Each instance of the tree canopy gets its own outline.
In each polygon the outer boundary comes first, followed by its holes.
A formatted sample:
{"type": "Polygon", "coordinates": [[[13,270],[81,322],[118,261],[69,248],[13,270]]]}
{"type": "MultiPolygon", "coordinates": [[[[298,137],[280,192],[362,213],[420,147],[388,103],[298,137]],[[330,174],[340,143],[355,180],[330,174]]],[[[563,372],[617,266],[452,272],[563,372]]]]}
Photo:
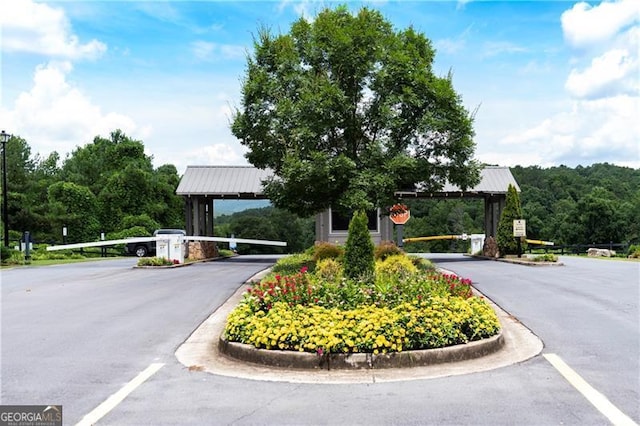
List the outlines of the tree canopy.
{"type": "Polygon", "coordinates": [[[102,230],[113,238],[143,233],[148,235],[159,227],[182,227],[184,223],[183,200],[174,193],[180,178],[174,165],[164,165],[154,170],[151,157],[144,154],[143,142],[132,139],[117,129],[106,138],[98,136],[90,143],[76,149],[59,165],[61,159],[55,151],[46,158],[31,155],[31,149],[26,141],[15,135],[7,144],[8,203],[9,225],[14,241],[23,231],[30,231],[37,241],[60,241],[63,224],[69,229],[68,242],[97,240],[102,230]]]}
{"type": "Polygon", "coordinates": [[[443,77],[435,76],[432,68],[435,52],[429,39],[412,28],[396,31],[380,12],[364,7],[354,15],[344,5],[333,10],[325,9],[311,22],[302,18],[293,24],[288,34],[273,35],[268,28],[261,28],[255,37],[253,54],[249,57],[242,89],[242,105],[235,113],[231,131],[249,150],[246,157],[255,167],[272,169],[275,176],[265,183],[265,193],[275,205],[306,217],[330,206],[346,211],[391,205],[394,200],[394,192],[421,184],[427,189],[439,189],[447,180],[465,189],[476,183],[479,177],[478,166],[474,160],[473,115],[463,107],[461,98],[453,88],[451,73],[443,77]]]}

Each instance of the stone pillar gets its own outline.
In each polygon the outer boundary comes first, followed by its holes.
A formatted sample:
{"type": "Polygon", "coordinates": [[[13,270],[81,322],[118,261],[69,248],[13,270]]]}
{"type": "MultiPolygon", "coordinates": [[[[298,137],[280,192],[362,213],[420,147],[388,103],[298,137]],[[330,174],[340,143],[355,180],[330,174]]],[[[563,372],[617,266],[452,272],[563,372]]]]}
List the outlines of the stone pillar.
{"type": "Polygon", "coordinates": [[[209,241],[190,241],[188,245],[189,259],[197,260],[210,259],[217,257],[218,253],[216,243],[209,241]]]}

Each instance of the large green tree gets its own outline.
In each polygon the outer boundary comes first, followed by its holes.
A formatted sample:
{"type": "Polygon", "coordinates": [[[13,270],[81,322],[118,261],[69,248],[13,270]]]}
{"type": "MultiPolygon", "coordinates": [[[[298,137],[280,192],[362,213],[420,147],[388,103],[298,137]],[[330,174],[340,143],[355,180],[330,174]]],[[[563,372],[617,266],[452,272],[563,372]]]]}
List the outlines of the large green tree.
{"type": "Polygon", "coordinates": [[[242,89],[242,104],[233,117],[232,131],[249,150],[246,157],[255,167],[272,169],[276,175],[265,183],[265,192],[275,206],[306,216],[332,206],[348,211],[391,205],[395,191],[421,184],[426,189],[439,189],[447,179],[465,189],[478,180],[478,166],[472,159],[474,151],[472,116],[465,108],[453,87],[451,74],[441,77],[435,75],[432,68],[435,52],[430,41],[412,28],[397,30],[377,11],[365,7],[353,15],[345,5],[332,10],[325,9],[311,22],[303,18],[293,24],[288,34],[273,35],[267,28],[260,29],[254,41],[254,53],[249,57],[242,89]]]}

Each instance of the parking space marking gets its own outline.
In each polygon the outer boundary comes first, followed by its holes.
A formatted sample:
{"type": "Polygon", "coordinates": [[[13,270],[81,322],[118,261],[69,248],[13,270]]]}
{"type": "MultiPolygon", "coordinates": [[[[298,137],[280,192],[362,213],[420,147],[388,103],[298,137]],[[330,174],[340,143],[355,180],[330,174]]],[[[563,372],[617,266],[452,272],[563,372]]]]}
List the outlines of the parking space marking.
{"type": "Polygon", "coordinates": [[[152,363],[132,380],[126,384],[119,390],[81,419],[75,426],[88,426],[93,425],[97,422],[125,399],[125,398],[166,364],[163,363],[152,363]]]}
{"type": "Polygon", "coordinates": [[[587,382],[576,372],[570,367],[556,354],[550,353],[543,355],[552,366],[575,388],[594,406],[616,426],[638,426],[636,422],[620,410],[614,405],[601,393],[594,388],[587,382]]]}

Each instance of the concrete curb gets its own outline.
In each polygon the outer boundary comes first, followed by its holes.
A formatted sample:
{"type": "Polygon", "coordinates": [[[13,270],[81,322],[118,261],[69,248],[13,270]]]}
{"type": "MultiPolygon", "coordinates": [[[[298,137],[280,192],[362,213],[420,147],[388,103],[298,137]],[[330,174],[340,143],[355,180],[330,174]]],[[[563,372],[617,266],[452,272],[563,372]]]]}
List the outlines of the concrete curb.
{"type": "Polygon", "coordinates": [[[160,265],[156,266],[152,265],[145,265],[141,266],[135,265],[132,267],[135,269],[165,269],[183,267],[198,263],[210,262],[236,257],[236,256],[224,256],[212,258],[201,259],[193,260],[179,264],[165,265],[160,265]]]}
{"type": "Polygon", "coordinates": [[[424,350],[416,350],[383,354],[360,353],[344,354],[337,353],[325,354],[321,356],[306,352],[300,352],[258,349],[250,345],[234,342],[230,342],[220,337],[218,345],[220,352],[227,356],[238,360],[266,366],[300,370],[311,369],[325,369],[329,370],[342,369],[370,369],[393,368],[407,368],[463,361],[485,356],[500,350],[504,345],[504,340],[502,332],[497,335],[486,339],[448,347],[424,350]]]}
{"type": "MultiPolygon", "coordinates": [[[[502,327],[502,334],[494,338],[500,349],[483,356],[470,359],[461,359],[448,355],[447,361],[426,365],[398,368],[363,368],[337,369],[332,366],[331,370],[317,368],[302,370],[285,366],[277,367],[244,362],[225,356],[221,349],[220,340],[225,324],[227,316],[240,300],[249,285],[243,285],[218,309],[194,331],[191,335],[176,351],[176,358],[191,372],[201,371],[213,374],[244,379],[268,381],[279,381],[295,383],[372,383],[437,378],[492,370],[525,361],[541,353],[543,346],[542,341],[517,320],[487,299],[499,317],[502,327]]],[[[253,277],[250,281],[257,279],[269,272],[267,270],[253,277]]],[[[452,350],[456,347],[444,348],[452,350]]],[[[468,345],[458,345],[464,347],[468,345]]]]}

